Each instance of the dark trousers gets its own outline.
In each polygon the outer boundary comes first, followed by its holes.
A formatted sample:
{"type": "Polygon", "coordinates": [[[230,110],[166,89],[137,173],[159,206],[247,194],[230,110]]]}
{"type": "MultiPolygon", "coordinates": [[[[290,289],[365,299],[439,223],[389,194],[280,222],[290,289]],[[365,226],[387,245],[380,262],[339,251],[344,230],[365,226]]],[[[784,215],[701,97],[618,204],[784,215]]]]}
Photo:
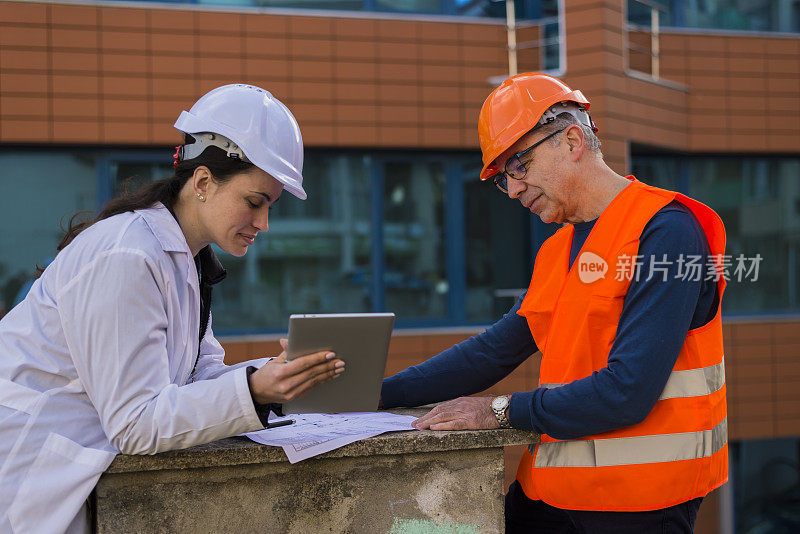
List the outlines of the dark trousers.
{"type": "Polygon", "coordinates": [[[518,482],[514,481],[510,486],[505,502],[506,534],[533,534],[537,533],[560,534],[691,534],[702,497],[663,509],[641,512],[604,512],[565,510],[553,507],[541,501],[537,501],[527,498],[518,482]]]}

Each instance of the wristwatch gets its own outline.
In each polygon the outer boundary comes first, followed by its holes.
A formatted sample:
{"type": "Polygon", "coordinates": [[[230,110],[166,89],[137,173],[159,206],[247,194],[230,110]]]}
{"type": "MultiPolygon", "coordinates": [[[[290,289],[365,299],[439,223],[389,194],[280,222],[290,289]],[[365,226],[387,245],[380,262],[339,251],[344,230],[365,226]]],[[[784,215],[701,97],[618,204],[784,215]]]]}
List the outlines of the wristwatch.
{"type": "Polygon", "coordinates": [[[511,428],[511,425],[507,415],[509,405],[510,395],[503,395],[494,398],[491,402],[490,406],[501,428],[511,428]]]}

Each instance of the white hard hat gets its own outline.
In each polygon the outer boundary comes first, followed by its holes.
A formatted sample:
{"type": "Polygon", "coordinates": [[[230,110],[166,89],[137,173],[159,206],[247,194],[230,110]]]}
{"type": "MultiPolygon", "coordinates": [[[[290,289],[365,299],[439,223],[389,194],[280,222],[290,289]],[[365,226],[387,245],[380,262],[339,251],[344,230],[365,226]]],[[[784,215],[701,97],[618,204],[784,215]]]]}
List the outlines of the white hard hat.
{"type": "Polygon", "coordinates": [[[304,200],[307,196],[302,186],[303,144],[298,124],[288,108],[266,90],[254,86],[242,84],[231,84],[214,89],[200,98],[189,111],[182,111],[174,126],[180,131],[187,134],[213,133],[220,136],[196,136],[197,141],[205,145],[218,145],[232,157],[236,157],[240,149],[249,161],[281,182],[290,193],[304,200]],[[234,144],[233,150],[225,145],[229,140],[234,144]]]}

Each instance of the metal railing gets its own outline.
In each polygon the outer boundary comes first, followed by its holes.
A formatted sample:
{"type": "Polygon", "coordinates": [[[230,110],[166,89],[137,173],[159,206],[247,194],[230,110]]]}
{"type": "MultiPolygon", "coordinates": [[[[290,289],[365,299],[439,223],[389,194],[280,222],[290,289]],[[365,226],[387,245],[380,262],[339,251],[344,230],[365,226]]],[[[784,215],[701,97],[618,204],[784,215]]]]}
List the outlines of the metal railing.
{"type": "Polygon", "coordinates": [[[507,74],[490,77],[488,81],[490,85],[499,85],[504,79],[519,73],[518,58],[518,51],[536,48],[540,50],[539,70],[556,74],[562,74],[566,51],[562,45],[565,41],[563,16],[564,12],[564,0],[558,0],[558,12],[556,16],[545,17],[533,20],[517,21],[514,0],[505,0],[506,14],[507,45],[508,61],[508,70],[507,74]],[[516,31],[539,26],[541,38],[533,40],[518,42],[516,31]],[[558,46],[558,63],[555,67],[547,65],[547,47],[558,46]],[[555,36],[547,36],[547,28],[553,25],[558,25],[558,31],[555,36]]]}

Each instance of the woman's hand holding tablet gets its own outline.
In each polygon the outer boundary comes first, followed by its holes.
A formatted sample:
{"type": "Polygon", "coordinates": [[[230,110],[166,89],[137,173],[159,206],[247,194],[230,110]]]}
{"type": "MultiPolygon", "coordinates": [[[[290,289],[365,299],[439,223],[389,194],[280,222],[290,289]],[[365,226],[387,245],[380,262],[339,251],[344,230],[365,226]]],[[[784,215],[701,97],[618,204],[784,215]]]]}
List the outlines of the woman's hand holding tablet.
{"type": "Polygon", "coordinates": [[[336,378],[344,371],[345,362],[337,358],[333,352],[325,350],[297,357],[287,361],[286,356],[287,339],[281,339],[280,343],[284,350],[279,356],[271,360],[251,375],[249,379],[255,400],[260,404],[277,403],[282,403],[299,398],[315,386],[336,378]]]}

